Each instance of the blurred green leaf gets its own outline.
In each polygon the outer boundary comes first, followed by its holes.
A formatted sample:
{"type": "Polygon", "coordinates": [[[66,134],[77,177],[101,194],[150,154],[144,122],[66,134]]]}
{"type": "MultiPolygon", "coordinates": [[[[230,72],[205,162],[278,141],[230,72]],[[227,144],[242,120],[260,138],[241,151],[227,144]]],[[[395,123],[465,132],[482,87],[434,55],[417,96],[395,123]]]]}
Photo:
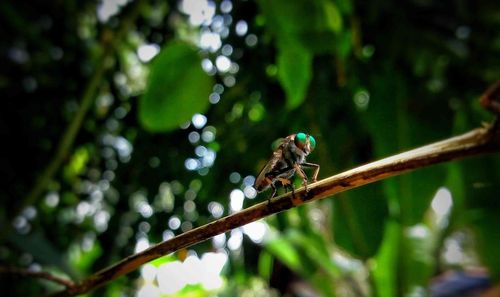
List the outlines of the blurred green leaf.
{"type": "Polygon", "coordinates": [[[292,109],[297,107],[304,101],[310,81],[312,77],[312,55],[307,51],[299,47],[295,47],[291,48],[287,47],[288,48],[281,48],[277,57],[278,75],[279,80],[286,93],[287,99],[287,108],[292,109]]]}
{"type": "MultiPolygon", "coordinates": [[[[1,226],[30,227],[32,232],[14,241],[5,233],[0,248],[1,262],[26,267],[39,263],[44,270],[60,273],[69,264],[80,279],[129,255],[147,239],[149,245],[199,226],[231,212],[227,199],[239,188],[247,196],[251,180],[270,155],[269,146],[275,139],[297,131],[309,131],[317,137],[318,147],[308,160],[321,165],[320,177],[326,177],[361,164],[461,133],[493,118],[477,101],[478,95],[499,76],[498,0],[465,9],[462,2],[447,3],[446,10],[438,1],[406,1],[298,0],[250,1],[217,1],[203,5],[169,5],[156,1],[133,1],[105,10],[85,9],[71,1],[0,2],[2,22],[0,85],[5,99],[0,118],[5,151],[0,167],[6,185],[2,193],[1,226]],[[47,168],[52,173],[35,203],[17,214],[17,205],[47,168]],[[209,76],[201,71],[200,59],[207,67],[222,54],[235,63],[228,73],[209,76]],[[174,131],[197,111],[207,116],[207,127],[174,131]],[[70,151],[58,154],[58,141],[67,130],[77,135],[70,151]],[[92,99],[96,99],[93,112],[86,112],[80,129],[74,122],[92,99]],[[197,170],[186,170],[186,161],[204,167],[197,170]],[[61,166],[48,166],[51,159],[63,161],[61,166]],[[146,91],[136,102],[138,90],[146,91]],[[189,40],[191,46],[173,39],[189,40]],[[149,131],[171,131],[154,135],[149,131]],[[150,65],[142,64],[155,56],[150,65]]],[[[453,161],[344,193],[338,197],[295,208],[267,219],[276,239],[262,254],[244,234],[241,250],[228,251],[228,264],[222,271],[228,296],[273,295],[277,271],[293,270],[278,276],[281,284],[307,283],[318,296],[359,296],[375,294],[381,297],[421,293],[430,282],[429,276],[457,266],[466,269],[469,264],[490,269],[493,281],[499,279],[498,197],[495,192],[499,178],[498,157],[453,161]],[[448,186],[453,196],[453,212],[445,232],[446,218],[437,223],[428,206],[438,187],[448,186]],[[450,242],[463,248],[466,261],[458,263],[448,257],[450,242]]],[[[142,295],[160,283],[143,279],[137,270],[88,295],[142,295]]],[[[37,280],[0,281],[0,291],[17,296],[39,296],[47,293],[37,280]]],[[[221,236],[151,263],[157,267],[170,260],[218,249],[225,244],[221,236]]],[[[245,206],[264,200],[270,193],[266,191],[256,200],[244,199],[245,206]]],[[[192,287],[176,295],[195,295],[192,287]]],[[[197,290],[207,296],[221,293],[197,290]]],[[[224,240],[237,239],[236,232],[224,240]]]]}
{"type": "Polygon", "coordinates": [[[155,267],[159,267],[164,264],[175,261],[178,259],[173,255],[167,255],[158,258],[148,263],[154,265],[155,267]]]}
{"type": "MultiPolygon", "coordinates": [[[[381,70],[379,75],[373,78],[368,113],[363,119],[374,140],[374,147],[377,158],[381,158],[436,141],[443,135],[449,135],[450,124],[429,128],[428,123],[410,113],[410,106],[423,109],[427,114],[435,112],[429,109],[435,102],[423,100],[412,100],[408,93],[408,85],[395,73],[391,70],[381,70]]],[[[428,208],[435,192],[445,182],[445,166],[437,166],[423,169],[383,181],[384,190],[389,200],[391,215],[399,216],[404,224],[413,225],[421,221],[424,213],[428,208]]]]}
{"type": "Polygon", "coordinates": [[[295,248],[291,245],[289,241],[284,238],[278,238],[270,241],[266,243],[265,247],[268,251],[291,269],[295,271],[301,271],[301,256],[297,252],[295,248]]]}
{"type": "Polygon", "coordinates": [[[87,148],[85,147],[80,147],[76,149],[74,153],[71,157],[71,159],[68,165],[64,169],[64,175],[66,179],[70,180],[77,176],[77,175],[81,174],[86,167],[87,163],[89,160],[89,152],[87,148]]]}
{"type": "Polygon", "coordinates": [[[268,281],[269,281],[272,272],[273,266],[273,257],[265,250],[260,253],[258,263],[258,267],[259,275],[264,279],[268,281]]]}
{"type": "Polygon", "coordinates": [[[331,281],[340,276],[340,271],[330,257],[330,251],[327,242],[318,234],[314,232],[304,232],[298,229],[290,229],[285,235],[278,240],[273,240],[273,245],[270,250],[266,244],[266,247],[270,252],[297,274],[314,284],[316,288],[320,290],[322,296],[335,296],[334,282],[331,281]]]}
{"type": "Polygon", "coordinates": [[[268,29],[274,33],[278,39],[279,47],[292,47],[301,46],[307,49],[312,54],[317,54],[331,52],[335,51],[335,34],[341,31],[343,23],[339,10],[333,1],[326,0],[312,1],[303,0],[295,1],[293,5],[284,0],[278,0],[276,1],[259,1],[259,5],[266,18],[267,25],[268,29]]]}
{"type": "Polygon", "coordinates": [[[55,248],[42,232],[32,232],[28,236],[15,233],[10,234],[9,240],[19,249],[31,254],[35,260],[44,265],[56,267],[64,272],[72,278],[76,277],[75,273],[68,264],[60,251],[55,248]]]}
{"type": "Polygon", "coordinates": [[[498,249],[500,246],[500,222],[498,219],[498,209],[493,209],[489,210],[485,209],[478,214],[476,219],[472,222],[474,226],[474,230],[477,241],[478,249],[480,256],[483,262],[488,268],[491,279],[495,283],[500,281],[500,257],[498,257],[498,249]]]}
{"type": "Polygon", "coordinates": [[[374,255],[377,251],[382,241],[383,231],[384,224],[388,216],[388,206],[380,184],[376,183],[341,194],[334,203],[334,211],[332,223],[336,243],[353,255],[366,259],[374,255]]]}
{"type": "Polygon", "coordinates": [[[498,256],[498,248],[500,245],[500,222],[498,219],[498,213],[500,213],[500,208],[498,190],[498,186],[500,178],[500,157],[496,156],[489,156],[478,159],[466,160],[462,163],[464,176],[466,195],[466,221],[472,225],[477,239],[478,250],[481,258],[485,265],[489,268],[491,276],[494,281],[500,281],[500,259],[498,256]]]}
{"type": "Polygon", "coordinates": [[[378,252],[374,259],[374,263],[371,267],[375,285],[376,295],[381,297],[386,296],[397,296],[398,265],[399,245],[401,233],[401,225],[393,221],[387,221],[384,232],[384,235],[382,243],[378,252]]]}
{"type": "Polygon", "coordinates": [[[326,0],[323,3],[324,14],[326,27],[330,29],[334,32],[340,32],[342,29],[342,17],[334,1],[326,0]]]}
{"type": "Polygon", "coordinates": [[[168,43],[154,59],[151,65],[151,70],[147,86],[144,95],[140,98],[139,109],[139,118],[142,125],[147,129],[154,132],[163,132],[172,130],[177,128],[183,123],[190,120],[193,114],[205,112],[209,105],[208,97],[213,86],[213,79],[201,69],[201,60],[195,48],[186,43],[178,41],[168,43]]]}
{"type": "Polygon", "coordinates": [[[318,267],[323,269],[332,279],[340,276],[340,270],[333,262],[331,258],[331,254],[328,248],[326,241],[320,235],[313,233],[307,233],[309,234],[293,230],[289,232],[287,238],[303,251],[301,254],[302,258],[305,257],[309,258],[318,267]]]}
{"type": "Polygon", "coordinates": [[[409,293],[417,288],[423,289],[427,286],[432,275],[435,264],[433,249],[433,237],[428,227],[423,224],[418,224],[413,226],[404,228],[401,244],[401,251],[403,252],[400,256],[400,260],[404,268],[404,275],[400,276],[404,283],[404,290],[405,294],[411,295],[409,293]]]}
{"type": "Polygon", "coordinates": [[[68,257],[72,267],[74,267],[80,272],[90,272],[92,265],[97,258],[102,255],[102,249],[98,242],[94,242],[92,246],[89,250],[83,251],[80,245],[76,244],[69,249],[69,253],[68,257]]]}
{"type": "MultiPolygon", "coordinates": [[[[448,164],[448,174],[446,184],[450,190],[453,198],[452,217],[452,226],[460,228],[467,226],[472,227],[476,237],[476,242],[479,255],[484,264],[488,267],[491,277],[494,281],[500,281],[500,261],[498,257],[498,247],[500,247],[500,233],[495,230],[500,230],[498,215],[500,208],[498,201],[498,182],[500,179],[500,158],[497,154],[473,159],[466,159],[459,162],[448,164]]],[[[454,129],[457,133],[467,130],[467,128],[477,124],[475,117],[477,113],[483,114],[483,110],[474,110],[474,115],[466,108],[462,107],[455,113],[454,129]]],[[[473,102],[473,109],[476,108],[477,102],[473,102]]]]}

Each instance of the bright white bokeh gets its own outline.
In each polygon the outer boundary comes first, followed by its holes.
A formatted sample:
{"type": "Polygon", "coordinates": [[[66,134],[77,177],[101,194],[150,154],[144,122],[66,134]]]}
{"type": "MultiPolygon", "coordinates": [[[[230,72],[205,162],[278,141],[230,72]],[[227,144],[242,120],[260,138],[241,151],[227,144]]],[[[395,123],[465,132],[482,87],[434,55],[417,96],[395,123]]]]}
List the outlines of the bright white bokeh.
{"type": "Polygon", "coordinates": [[[407,233],[410,237],[417,238],[425,239],[429,234],[429,228],[423,224],[419,224],[412,226],[407,229],[407,233]]]}
{"type": "Polygon", "coordinates": [[[230,208],[232,212],[240,211],[243,207],[243,202],[245,197],[244,192],[238,189],[234,189],[230,194],[230,208]]]}
{"type": "Polygon", "coordinates": [[[214,218],[218,218],[222,217],[223,213],[224,213],[224,209],[223,205],[218,202],[214,201],[213,201],[208,204],[208,209],[211,214],[214,218]]]}
{"type": "Polygon", "coordinates": [[[207,149],[207,150],[204,156],[202,157],[201,162],[203,167],[210,167],[214,164],[216,157],[216,152],[211,149],[207,149]]]}
{"type": "Polygon", "coordinates": [[[103,0],[98,4],[97,9],[97,16],[99,21],[103,23],[108,21],[111,17],[117,14],[120,10],[120,8],[127,4],[130,0],[103,0]]]}
{"type": "Polygon", "coordinates": [[[205,49],[213,53],[214,52],[216,51],[221,47],[222,43],[221,38],[219,34],[208,31],[204,31],[206,32],[201,33],[200,40],[200,45],[202,49],[205,49]]]}
{"type": "Polygon", "coordinates": [[[158,268],[151,264],[145,264],[141,269],[141,275],[143,279],[149,282],[152,282],[155,278],[157,274],[157,269],[158,268]]]}
{"type": "Polygon", "coordinates": [[[214,17],[216,8],[214,1],[200,0],[183,0],[180,5],[180,10],[189,16],[189,22],[194,26],[198,26],[202,24],[209,25],[214,17]]]}
{"type": "Polygon", "coordinates": [[[193,158],[189,158],[185,160],[185,165],[186,169],[191,170],[195,170],[199,168],[200,168],[201,164],[202,163],[198,160],[193,158]]]}
{"type": "Polygon", "coordinates": [[[253,186],[246,186],[243,191],[246,198],[253,199],[257,196],[257,192],[253,186]]]}
{"type": "Polygon", "coordinates": [[[227,262],[228,256],[224,253],[218,252],[220,253],[204,253],[201,259],[202,268],[201,266],[203,272],[200,276],[200,281],[205,289],[210,290],[219,288],[223,285],[223,281],[220,275],[224,266],[227,262]]]}
{"type": "Polygon", "coordinates": [[[200,129],[202,128],[206,125],[207,121],[207,117],[205,115],[199,114],[197,113],[192,116],[192,123],[195,128],[200,129]]]}
{"type": "Polygon", "coordinates": [[[226,242],[226,237],[225,233],[222,233],[218,235],[213,237],[212,239],[212,243],[215,248],[223,248],[225,246],[226,242]]]}
{"type": "Polygon", "coordinates": [[[453,204],[451,192],[446,187],[442,187],[440,188],[439,188],[431,203],[431,207],[432,209],[435,213],[438,219],[438,220],[447,215],[450,211],[453,204]]]}
{"type": "Polygon", "coordinates": [[[45,198],[45,201],[46,205],[52,208],[57,206],[59,202],[60,198],[58,193],[53,191],[50,191],[45,198]]]}
{"type": "Polygon", "coordinates": [[[214,66],[211,60],[206,58],[204,60],[203,58],[201,65],[203,69],[206,73],[212,73],[214,70],[214,66]]]}
{"type": "Polygon", "coordinates": [[[335,252],[333,255],[332,259],[335,264],[336,265],[344,271],[359,271],[361,270],[363,266],[362,262],[353,258],[348,257],[344,254],[340,252],[335,252]]]}
{"type": "Polygon", "coordinates": [[[456,239],[450,238],[446,240],[444,244],[444,248],[443,257],[446,262],[453,265],[458,265],[463,264],[466,258],[463,250],[459,243],[456,239]]]}
{"type": "Polygon", "coordinates": [[[220,8],[223,13],[227,13],[231,12],[232,8],[233,8],[232,3],[231,1],[227,0],[223,0],[221,4],[220,3],[220,8]]]}
{"type": "Polygon", "coordinates": [[[142,62],[147,63],[159,53],[160,49],[159,45],[155,44],[144,44],[138,47],[137,53],[138,57],[142,62]]]}
{"type": "Polygon", "coordinates": [[[146,250],[150,246],[148,238],[142,237],[137,240],[136,245],[134,251],[136,253],[142,252],[142,251],[146,250]]]}
{"type": "Polygon", "coordinates": [[[192,284],[192,285],[201,284],[205,289],[210,290],[219,288],[224,284],[220,274],[227,261],[227,255],[224,253],[211,253],[204,253],[200,260],[197,255],[191,255],[186,258],[184,262],[175,261],[164,264],[159,267],[157,277],[160,292],[164,294],[173,294],[181,290],[187,285],[192,284]]]}
{"type": "Polygon", "coordinates": [[[158,270],[157,278],[160,291],[164,294],[172,294],[182,289],[187,283],[184,274],[184,267],[180,261],[174,261],[161,265],[158,270]]]}
{"type": "Polygon", "coordinates": [[[228,57],[221,55],[217,57],[215,63],[218,70],[223,73],[228,72],[231,66],[231,61],[228,57]]]}
{"type": "Polygon", "coordinates": [[[260,221],[256,221],[243,226],[243,230],[246,235],[255,243],[262,243],[268,231],[268,227],[265,223],[260,221]]]}
{"type": "Polygon", "coordinates": [[[248,25],[246,21],[242,20],[238,21],[236,24],[235,30],[236,28],[236,34],[239,36],[243,36],[247,33],[248,29],[248,25]]]}
{"type": "Polygon", "coordinates": [[[151,283],[143,285],[137,292],[136,295],[138,297],[160,297],[161,295],[160,289],[151,283]]]}
{"type": "Polygon", "coordinates": [[[246,176],[243,180],[243,184],[246,186],[252,186],[255,182],[255,177],[251,175],[246,176]]]}
{"type": "Polygon", "coordinates": [[[177,216],[173,216],[169,219],[168,224],[169,228],[173,230],[175,230],[179,228],[181,224],[181,223],[180,219],[177,216]]]}
{"type": "Polygon", "coordinates": [[[238,229],[234,229],[231,231],[231,235],[228,241],[227,242],[227,246],[230,250],[235,251],[239,249],[241,247],[243,239],[243,234],[239,228],[238,229]]]}
{"type": "Polygon", "coordinates": [[[195,255],[191,255],[186,258],[182,264],[184,268],[184,275],[186,284],[190,284],[194,285],[195,284],[200,283],[200,273],[203,269],[201,260],[195,255]]]}

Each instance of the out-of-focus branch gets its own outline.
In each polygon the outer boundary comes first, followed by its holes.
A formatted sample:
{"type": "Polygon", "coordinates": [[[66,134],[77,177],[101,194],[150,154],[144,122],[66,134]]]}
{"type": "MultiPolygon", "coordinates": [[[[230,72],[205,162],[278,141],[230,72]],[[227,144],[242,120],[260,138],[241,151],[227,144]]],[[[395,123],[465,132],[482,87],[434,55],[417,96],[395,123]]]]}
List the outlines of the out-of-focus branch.
{"type": "Polygon", "coordinates": [[[132,271],[152,260],[206,240],[214,236],[231,230],[268,216],[312,201],[322,199],[344,191],[420,168],[453,160],[495,152],[500,152],[500,130],[497,125],[487,125],[464,134],[418,148],[355,168],[308,185],[309,191],[305,192],[303,187],[295,192],[294,197],[290,192],[280,196],[270,202],[263,202],[236,213],[184,233],[173,238],[155,245],[144,251],[128,257],[115,264],[96,273],[80,283],[63,291],[55,293],[49,296],[72,296],[85,293],[132,271]]]}
{"type": "Polygon", "coordinates": [[[499,79],[496,83],[489,87],[485,93],[480,97],[480,104],[486,109],[490,111],[498,116],[500,116],[500,81],[499,79]]]}
{"type": "Polygon", "coordinates": [[[39,271],[35,271],[17,268],[15,267],[4,267],[0,266],[0,274],[8,274],[21,276],[26,277],[40,278],[48,280],[59,284],[64,286],[68,288],[70,288],[75,284],[70,280],[55,276],[47,272],[39,271]]]}
{"type": "Polygon", "coordinates": [[[68,125],[54,153],[53,157],[39,176],[34,185],[29,192],[20,203],[15,214],[19,213],[26,205],[34,204],[47,187],[47,185],[57,172],[69,154],[85,117],[93,102],[102,83],[104,74],[110,65],[109,60],[114,53],[117,43],[121,42],[123,37],[133,23],[137,16],[142,5],[146,1],[136,1],[121,21],[121,26],[117,31],[113,32],[108,29],[104,29],[101,40],[101,54],[96,61],[94,70],[83,92],[79,107],[71,122],[68,125]]]}

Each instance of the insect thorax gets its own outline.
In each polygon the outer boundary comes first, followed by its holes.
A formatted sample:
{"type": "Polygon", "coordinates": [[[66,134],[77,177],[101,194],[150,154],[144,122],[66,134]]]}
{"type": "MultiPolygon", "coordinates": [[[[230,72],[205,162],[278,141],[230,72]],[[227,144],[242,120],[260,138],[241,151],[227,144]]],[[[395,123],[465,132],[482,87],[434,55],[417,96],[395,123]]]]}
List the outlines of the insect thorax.
{"type": "Polygon", "coordinates": [[[293,141],[292,141],[288,143],[288,144],[284,149],[284,157],[289,164],[294,164],[296,163],[301,164],[305,162],[305,160],[306,154],[295,145],[293,141]]]}

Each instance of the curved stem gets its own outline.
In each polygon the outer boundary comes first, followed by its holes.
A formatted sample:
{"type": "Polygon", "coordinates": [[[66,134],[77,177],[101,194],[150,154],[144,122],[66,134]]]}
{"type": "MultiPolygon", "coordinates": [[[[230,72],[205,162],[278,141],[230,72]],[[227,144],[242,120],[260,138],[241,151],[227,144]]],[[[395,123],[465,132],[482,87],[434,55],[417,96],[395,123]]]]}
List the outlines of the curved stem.
{"type": "Polygon", "coordinates": [[[59,284],[64,286],[68,288],[70,288],[75,284],[70,280],[55,276],[47,272],[39,271],[34,271],[23,269],[12,267],[0,267],[0,273],[18,275],[28,277],[40,278],[48,280],[59,284]]]}

